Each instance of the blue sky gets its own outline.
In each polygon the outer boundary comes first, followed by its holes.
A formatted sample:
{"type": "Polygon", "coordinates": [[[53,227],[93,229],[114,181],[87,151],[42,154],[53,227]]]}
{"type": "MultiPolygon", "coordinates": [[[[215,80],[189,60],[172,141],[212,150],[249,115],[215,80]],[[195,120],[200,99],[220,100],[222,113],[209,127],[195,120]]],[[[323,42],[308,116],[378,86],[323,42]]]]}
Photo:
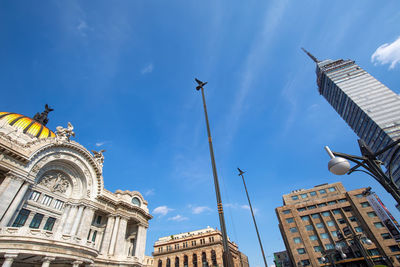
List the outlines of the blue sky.
{"type": "Polygon", "coordinates": [[[54,108],[48,126],[53,129],[70,121],[76,129],[76,140],[90,149],[105,149],[104,179],[106,188],[112,191],[119,189],[138,190],[144,194],[154,217],[149,226],[146,254],[151,254],[153,242],[159,237],[219,224],[217,214],[201,96],[195,89],[194,77],[207,81],[206,95],[229,236],[249,258],[251,267],[263,265],[243,187],[235,167],[244,169],[269,264],[275,251],[284,250],[274,209],[282,204],[282,194],[323,183],[342,181],[348,190],[371,185],[398,219],[400,214],[394,210],[394,200],[374,181],[365,175],[356,174],[340,177],[330,174],[327,169],[328,157],[322,147],[329,145],[332,150],[358,154],[357,137],[317,91],[314,63],[299,49],[304,46],[320,59],[351,58],[395,92],[399,93],[400,49],[400,3],[396,1],[316,1],[289,1],[283,0],[261,1],[177,1],[134,0],[124,1],[9,1],[0,1],[0,62],[1,110],[32,116],[47,103],[54,108]]]}

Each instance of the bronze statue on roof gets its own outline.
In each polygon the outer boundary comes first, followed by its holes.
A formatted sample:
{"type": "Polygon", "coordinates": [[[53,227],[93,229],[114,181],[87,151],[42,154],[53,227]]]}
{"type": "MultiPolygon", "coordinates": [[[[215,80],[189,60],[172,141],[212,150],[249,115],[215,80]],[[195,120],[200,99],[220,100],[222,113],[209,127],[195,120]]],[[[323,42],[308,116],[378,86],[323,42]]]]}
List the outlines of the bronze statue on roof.
{"type": "Polygon", "coordinates": [[[47,103],[45,106],[45,111],[44,111],[41,113],[37,112],[33,118],[33,120],[34,120],[39,123],[45,126],[48,122],[49,121],[48,116],[49,112],[54,111],[54,109],[50,108],[47,103]]]}

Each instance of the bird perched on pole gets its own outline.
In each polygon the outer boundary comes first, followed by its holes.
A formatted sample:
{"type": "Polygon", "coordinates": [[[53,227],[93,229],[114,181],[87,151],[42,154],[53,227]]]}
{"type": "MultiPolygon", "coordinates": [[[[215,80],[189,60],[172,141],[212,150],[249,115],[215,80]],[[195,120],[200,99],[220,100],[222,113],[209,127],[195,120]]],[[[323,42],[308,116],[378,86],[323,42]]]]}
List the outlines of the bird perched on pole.
{"type": "Polygon", "coordinates": [[[199,85],[195,88],[198,90],[200,90],[203,86],[207,84],[209,82],[203,82],[199,80],[196,78],[195,79],[195,80],[198,84],[199,85]]]}

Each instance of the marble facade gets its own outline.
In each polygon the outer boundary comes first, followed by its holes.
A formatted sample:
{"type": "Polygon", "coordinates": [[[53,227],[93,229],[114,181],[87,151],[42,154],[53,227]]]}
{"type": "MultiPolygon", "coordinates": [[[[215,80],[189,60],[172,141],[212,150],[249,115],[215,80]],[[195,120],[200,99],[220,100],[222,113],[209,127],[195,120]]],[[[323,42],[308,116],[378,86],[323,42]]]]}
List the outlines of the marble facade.
{"type": "Polygon", "coordinates": [[[17,123],[19,113],[14,115],[16,119],[7,119],[8,113],[1,112],[0,117],[0,266],[5,267],[40,266],[44,267],[51,266],[133,266],[142,267],[148,264],[149,259],[144,255],[148,222],[152,217],[147,209],[147,202],[139,192],[118,190],[113,193],[104,188],[102,171],[104,158],[101,151],[93,154],[80,144],[70,139],[72,131],[70,123],[67,129],[57,127],[57,132],[44,137],[39,133],[35,136],[25,130],[31,119],[26,117],[28,124],[17,123]]]}

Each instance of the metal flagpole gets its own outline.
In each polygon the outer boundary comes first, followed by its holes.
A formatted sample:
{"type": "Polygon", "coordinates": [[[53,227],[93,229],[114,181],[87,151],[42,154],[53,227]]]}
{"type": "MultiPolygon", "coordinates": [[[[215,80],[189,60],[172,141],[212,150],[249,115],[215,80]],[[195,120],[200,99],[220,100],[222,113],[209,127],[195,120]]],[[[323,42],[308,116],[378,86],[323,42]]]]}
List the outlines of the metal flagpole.
{"type": "Polygon", "coordinates": [[[246,173],[241,170],[242,169],[237,168],[239,172],[239,176],[241,176],[243,181],[244,186],[247,197],[253,220],[257,234],[258,239],[260,246],[263,258],[266,267],[267,267],[267,263],[263,248],[260,236],[256,222],[254,214],[251,203],[247,189],[243,173],[246,173]]]}
{"type": "Polygon", "coordinates": [[[208,137],[210,154],[213,173],[215,189],[217,202],[217,205],[222,236],[223,245],[224,251],[224,260],[223,258],[224,267],[233,267],[233,263],[230,254],[227,235],[224,216],[223,209],[218,179],[215,161],[213,148],[210,129],[205,99],[204,91],[203,86],[207,84],[207,82],[202,82],[197,79],[194,80],[198,83],[197,90],[201,90],[204,109],[206,124],[208,137]]]}

